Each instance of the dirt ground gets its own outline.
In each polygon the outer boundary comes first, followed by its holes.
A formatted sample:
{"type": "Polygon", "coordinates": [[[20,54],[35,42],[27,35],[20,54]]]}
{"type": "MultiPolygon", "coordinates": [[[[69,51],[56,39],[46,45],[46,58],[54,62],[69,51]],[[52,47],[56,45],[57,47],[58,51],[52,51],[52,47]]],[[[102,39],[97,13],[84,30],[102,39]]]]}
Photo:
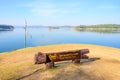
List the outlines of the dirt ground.
{"type": "Polygon", "coordinates": [[[59,44],[61,45],[56,45],[42,46],[31,48],[22,49],[10,52],[8,52],[0,54],[0,80],[120,80],[120,49],[116,48],[107,47],[103,46],[92,45],[84,44],[59,44]],[[74,64],[70,61],[66,61],[58,63],[56,63],[54,68],[50,69],[46,69],[44,64],[40,64],[36,65],[34,63],[34,55],[38,52],[44,52],[42,53],[49,52],[55,52],[71,50],[75,50],[77,49],[89,49],[90,51],[90,53],[88,55],[90,58],[86,60],[81,60],[81,63],[79,64],[74,64]]]}

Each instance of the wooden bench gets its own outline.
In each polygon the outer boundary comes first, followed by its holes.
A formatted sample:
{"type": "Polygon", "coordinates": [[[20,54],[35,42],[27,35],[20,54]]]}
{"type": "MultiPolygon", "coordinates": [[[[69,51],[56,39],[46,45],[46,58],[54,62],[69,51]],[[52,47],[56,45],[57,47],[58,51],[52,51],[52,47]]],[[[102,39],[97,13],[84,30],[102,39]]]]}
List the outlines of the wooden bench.
{"type": "Polygon", "coordinates": [[[35,55],[35,59],[34,57],[35,61],[35,64],[40,64],[45,63],[47,68],[55,67],[54,66],[54,62],[64,61],[69,60],[71,60],[75,63],[80,63],[80,59],[88,59],[89,58],[86,54],[90,53],[89,52],[89,50],[87,49],[82,49],[80,50],[74,50],[68,51],[58,52],[44,53],[39,52],[36,54],[35,55]]]}

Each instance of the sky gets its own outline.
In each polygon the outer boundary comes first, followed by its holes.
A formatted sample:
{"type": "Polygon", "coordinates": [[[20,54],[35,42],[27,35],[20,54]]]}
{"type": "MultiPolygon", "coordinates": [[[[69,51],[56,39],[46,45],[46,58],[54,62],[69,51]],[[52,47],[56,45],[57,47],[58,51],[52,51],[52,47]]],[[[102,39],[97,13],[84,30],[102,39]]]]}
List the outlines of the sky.
{"type": "Polygon", "coordinates": [[[0,0],[0,24],[8,24],[16,26],[20,26],[25,24],[25,18],[27,21],[28,25],[36,25],[53,26],[60,26],[69,25],[73,26],[80,25],[87,25],[104,24],[120,24],[120,0],[0,0]]]}

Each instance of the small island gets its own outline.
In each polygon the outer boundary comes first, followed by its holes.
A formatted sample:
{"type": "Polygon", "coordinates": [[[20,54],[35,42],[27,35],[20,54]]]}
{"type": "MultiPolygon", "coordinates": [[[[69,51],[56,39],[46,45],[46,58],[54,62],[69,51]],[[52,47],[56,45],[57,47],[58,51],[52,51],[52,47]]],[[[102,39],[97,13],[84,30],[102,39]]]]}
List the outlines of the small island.
{"type": "Polygon", "coordinates": [[[14,28],[12,25],[0,25],[0,31],[12,31],[14,28]]]}

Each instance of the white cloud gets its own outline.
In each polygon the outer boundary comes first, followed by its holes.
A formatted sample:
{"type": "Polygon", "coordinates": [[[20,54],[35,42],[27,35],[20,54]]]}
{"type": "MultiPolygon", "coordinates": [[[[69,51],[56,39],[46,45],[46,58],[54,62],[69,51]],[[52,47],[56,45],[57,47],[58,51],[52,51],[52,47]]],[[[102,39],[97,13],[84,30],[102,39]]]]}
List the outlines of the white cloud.
{"type": "Polygon", "coordinates": [[[120,7],[114,6],[102,5],[104,6],[100,6],[99,8],[106,9],[115,9],[120,7]]]}
{"type": "Polygon", "coordinates": [[[74,8],[80,4],[74,4],[76,5],[70,4],[69,3],[65,5],[60,4],[62,5],[58,4],[60,5],[54,3],[54,2],[51,1],[53,0],[38,0],[27,4],[25,4],[25,8],[26,7],[30,8],[30,11],[35,15],[46,17],[56,17],[69,14],[71,13],[75,13],[77,12],[73,9],[70,8],[74,8]]]}
{"type": "Polygon", "coordinates": [[[46,9],[34,8],[31,10],[35,15],[46,16],[44,17],[52,16],[59,12],[59,10],[53,9],[48,9],[50,8],[46,9]]]}
{"type": "Polygon", "coordinates": [[[55,15],[53,14],[56,13],[58,10],[55,9],[53,4],[52,3],[48,3],[43,1],[35,1],[37,2],[33,2],[26,4],[26,7],[30,8],[30,10],[33,14],[43,16],[55,15]]]}

